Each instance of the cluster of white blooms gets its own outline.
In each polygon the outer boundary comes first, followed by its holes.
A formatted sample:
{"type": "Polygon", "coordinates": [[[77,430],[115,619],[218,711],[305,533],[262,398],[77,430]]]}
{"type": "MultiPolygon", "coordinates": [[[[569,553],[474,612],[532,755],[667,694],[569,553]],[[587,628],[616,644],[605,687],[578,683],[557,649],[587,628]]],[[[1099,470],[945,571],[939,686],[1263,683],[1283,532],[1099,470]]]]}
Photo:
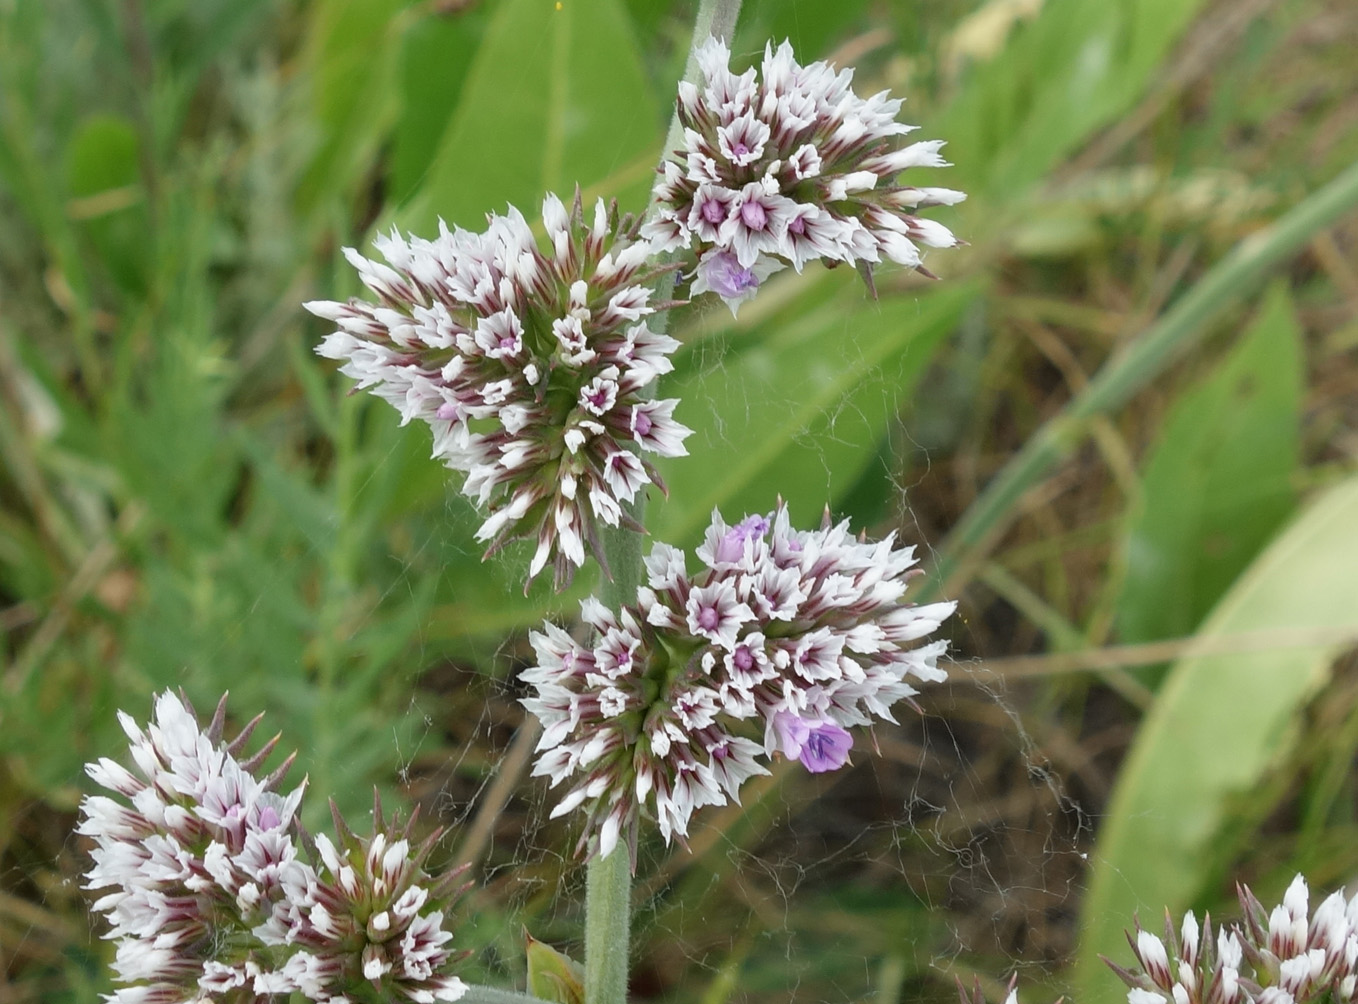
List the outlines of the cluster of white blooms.
{"type": "Polygon", "coordinates": [[[667,252],[688,247],[698,260],[692,293],[717,292],[734,311],[768,275],[790,263],[799,272],[808,260],[873,264],[885,258],[930,275],[923,266],[919,246],[952,247],[960,243],[945,226],[914,214],[925,207],[959,203],[965,194],[945,188],[901,186],[895,179],[909,168],[948,166],[939,154],[940,140],[898,146],[896,139],[916,128],[896,121],[901,102],[882,92],[864,100],[851,90],[852,69],[837,71],[824,61],[799,66],[788,43],[766,47],[761,74],[751,68],[738,76],[729,71],[729,49],[719,39],[709,39],[696,52],[703,83],[680,85],[676,111],[685,131],[685,147],[664,163],[653,193],[658,212],[642,231],[667,252]]]}
{"type": "Polygon", "coordinates": [[[646,560],[647,584],[638,589],[637,603],[616,613],[591,598],[582,604],[583,619],[594,635],[588,647],[552,625],[531,637],[538,663],[521,676],[536,692],[523,702],[544,724],[535,774],[550,776],[553,785],[577,778],[552,815],[583,807],[588,817],[579,847],[603,857],[624,837],[633,854],[642,806],[653,812],[666,839],[685,836],[690,816],[699,807],[738,799],[738,788],[751,775],[768,773],[759,760],[777,754],[798,759],[813,773],[844,765],[853,741],[846,728],[892,718],[890,706],[917,693],[910,680],[941,681],[947,674],[936,665],[945,641],[911,648],[954,610],[953,602],[917,606],[902,602],[915,561],[912,548],[893,548],[894,536],[875,544],[853,539],[845,523],[805,533],[791,529],[785,506],[768,517],[752,516],[729,528],[717,514],[697,555],[704,568],[689,576],[682,551],[657,543],[646,560]]]}
{"type": "Polygon", "coordinates": [[[92,779],[122,798],[93,795],[84,800],[78,831],[96,842],[86,888],[106,890],[93,908],[108,915],[117,949],[114,970],[123,986],[109,1000],[125,1004],[263,1000],[297,993],[309,1000],[341,1002],[381,994],[425,1004],[460,999],[467,987],[446,969],[458,958],[445,947],[453,936],[443,927],[457,872],[435,879],[423,869],[434,837],[412,853],[408,826],[386,826],[378,810],[372,838],[359,839],[340,823],[339,848],[323,835],[315,837],[309,864],[298,852],[308,843],[295,818],[303,787],[281,796],[275,790],[292,759],[263,781],[253,775],[277,739],[245,762],[236,758],[255,722],[230,744],[220,743],[225,698],[206,732],[181,700],[168,692],[156,698],[153,722],[144,733],[129,716],[120,713],[137,773],[107,758],[86,767],[92,779]]]}
{"type": "Polygon", "coordinates": [[[1282,903],[1268,911],[1246,886],[1239,893],[1246,920],[1240,925],[1219,931],[1214,947],[1209,917],[1201,929],[1191,911],[1184,917],[1178,938],[1167,916],[1165,941],[1138,927],[1135,939],[1129,936],[1139,967],[1130,971],[1109,963],[1129,987],[1128,1004],[1342,1004],[1353,1001],[1358,987],[1358,895],[1346,900],[1342,890],[1329,895],[1311,915],[1308,908],[1309,892],[1303,876],[1297,875],[1287,890],[1282,903]]]}
{"type": "Polygon", "coordinates": [[[494,551],[514,537],[537,537],[530,579],[552,558],[559,587],[584,563],[587,546],[601,559],[598,525],[633,525],[622,507],[659,475],[641,455],[684,456],[683,439],[691,432],[672,418],[676,400],[648,400],[643,392],[672,366],[668,357],[679,343],[648,328],[641,320],[668,304],[652,304],[649,283],[662,271],[648,242],[635,240],[635,227],[599,202],[588,224],[578,196],[570,213],[556,196],[548,194],[542,206],[548,247],[543,251],[519,211],[489,216],[485,233],[442,227],[435,241],[391,235],[374,241],[387,264],[371,261],[349,248],[344,252],[378,302],[310,302],[306,308],[338,326],[316,351],[346,364],[340,370],[400,410],[403,422],[421,418],[433,430],[433,456],[467,475],[462,489],[489,513],[477,536],[494,551]]]}

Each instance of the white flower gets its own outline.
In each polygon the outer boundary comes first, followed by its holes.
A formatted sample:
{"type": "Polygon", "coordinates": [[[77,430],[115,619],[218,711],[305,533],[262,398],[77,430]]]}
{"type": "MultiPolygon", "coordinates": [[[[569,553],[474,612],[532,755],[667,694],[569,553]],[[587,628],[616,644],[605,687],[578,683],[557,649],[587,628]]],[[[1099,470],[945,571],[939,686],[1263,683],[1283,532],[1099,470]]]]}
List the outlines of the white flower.
{"type": "Polygon", "coordinates": [[[399,410],[403,424],[417,418],[432,428],[434,458],[466,475],[461,490],[488,511],[477,539],[488,541],[487,556],[515,537],[537,538],[530,578],[552,561],[558,588],[566,583],[598,539],[598,523],[618,524],[624,503],[653,478],[650,466],[615,459],[619,453],[680,456],[689,430],[672,419],[675,402],[646,400],[656,378],[673,368],[668,357],[679,344],[637,323],[656,312],[648,282],[659,274],[654,247],[598,202],[589,222],[578,199],[570,211],[551,194],[542,203],[548,247],[540,247],[522,214],[492,215],[482,234],[445,226],[434,241],[391,234],[374,241],[386,264],[370,261],[349,248],[345,254],[378,302],[308,302],[307,309],[337,326],[316,351],[344,363],[340,370],[399,410]],[[559,490],[563,484],[584,489],[568,495],[559,490]]]}
{"type": "Polygon", "coordinates": [[[876,263],[884,257],[927,274],[918,247],[950,247],[960,243],[945,226],[916,214],[929,206],[956,204],[964,194],[951,189],[904,186],[897,182],[902,172],[946,167],[937,139],[900,145],[898,139],[915,128],[895,121],[902,103],[883,94],[860,99],[851,88],[852,70],[837,71],[824,62],[799,66],[788,43],[766,49],[761,70],[732,75],[726,43],[710,38],[696,53],[703,83],[679,87],[676,110],[684,129],[684,147],[665,163],[652,193],[657,209],[641,232],[662,251],[688,250],[699,262],[691,293],[717,292],[733,310],[754,294],[767,272],[766,260],[792,264],[799,271],[810,260],[876,263]]]}
{"type": "Polygon", "coordinates": [[[120,712],[141,777],[104,760],[87,768],[90,776],[135,804],[129,809],[102,795],[86,798],[79,832],[94,839],[93,866],[86,875],[88,889],[113,889],[93,905],[110,919],[109,937],[118,942],[113,969],[124,986],[111,1000],[196,1001],[214,997],[275,997],[299,992],[311,1000],[340,1000],[358,969],[387,996],[452,1001],[466,988],[446,971],[454,957],[443,947],[453,936],[443,928],[443,910],[452,902],[455,873],[435,878],[422,869],[433,840],[414,850],[395,820],[388,830],[377,807],[372,838],[363,840],[344,828],[337,843],[324,834],[315,835],[316,867],[300,859],[295,818],[303,789],[284,795],[273,791],[287,765],[262,782],[246,766],[263,761],[277,740],[243,764],[234,758],[244,740],[220,744],[224,702],[206,732],[180,698],[168,692],[156,698],[153,721],[145,731],[120,712]]]}
{"type": "Polygon", "coordinates": [[[534,772],[556,783],[575,779],[552,815],[583,809],[586,817],[580,850],[605,855],[621,841],[634,848],[642,809],[651,808],[666,840],[684,835],[694,810],[736,798],[742,781],[766,770],[759,759],[779,755],[798,758],[812,772],[844,766],[853,740],[847,728],[890,716],[892,704],[918,693],[905,677],[938,678],[937,658],[945,644],[909,647],[953,609],[951,603],[911,609],[900,602],[914,561],[910,551],[855,540],[843,524],[809,532],[792,531],[785,508],[767,516],[751,516],[730,527],[717,513],[697,556],[705,567],[691,576],[678,549],[658,543],[645,561],[648,581],[638,589],[636,605],[615,613],[591,598],[580,605],[582,620],[595,632],[588,646],[551,625],[531,637],[538,663],[521,675],[535,693],[523,702],[545,727],[534,772]]]}

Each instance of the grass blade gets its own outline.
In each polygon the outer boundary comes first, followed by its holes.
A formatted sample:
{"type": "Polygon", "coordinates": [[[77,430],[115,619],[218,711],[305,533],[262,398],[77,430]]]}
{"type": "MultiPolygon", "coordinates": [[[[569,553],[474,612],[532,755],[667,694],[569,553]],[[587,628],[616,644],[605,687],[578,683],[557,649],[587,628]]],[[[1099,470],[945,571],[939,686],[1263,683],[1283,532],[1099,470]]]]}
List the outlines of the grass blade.
{"type": "Polygon", "coordinates": [[[1265,229],[1238,245],[1232,253],[1215,266],[1156,323],[1107,363],[1084,390],[1059,413],[1040,428],[970,506],[945,543],[937,572],[922,585],[921,598],[955,590],[958,578],[984,556],[990,542],[1017,516],[1022,495],[1083,442],[1094,418],[1112,412],[1163,371],[1175,356],[1187,349],[1205,334],[1209,321],[1256,289],[1263,274],[1302,247],[1308,240],[1358,206],[1358,167],[1356,163],[1265,229]]]}

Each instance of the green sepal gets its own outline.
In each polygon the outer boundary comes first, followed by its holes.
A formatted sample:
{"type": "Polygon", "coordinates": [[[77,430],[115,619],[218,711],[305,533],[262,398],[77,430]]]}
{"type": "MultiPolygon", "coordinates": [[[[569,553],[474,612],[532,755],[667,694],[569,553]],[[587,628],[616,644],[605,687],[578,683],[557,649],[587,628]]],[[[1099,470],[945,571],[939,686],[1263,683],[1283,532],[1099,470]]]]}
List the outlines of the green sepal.
{"type": "Polygon", "coordinates": [[[529,993],[536,997],[559,1004],[584,1004],[585,999],[583,966],[545,943],[537,940],[525,928],[524,933],[525,938],[529,993]]]}

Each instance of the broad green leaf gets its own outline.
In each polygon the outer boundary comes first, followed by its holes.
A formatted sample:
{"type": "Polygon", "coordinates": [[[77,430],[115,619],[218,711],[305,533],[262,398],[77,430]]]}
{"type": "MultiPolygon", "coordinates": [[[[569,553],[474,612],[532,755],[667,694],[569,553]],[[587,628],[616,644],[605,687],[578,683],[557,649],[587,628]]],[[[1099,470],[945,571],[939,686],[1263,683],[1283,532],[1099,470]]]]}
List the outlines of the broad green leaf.
{"type": "Polygon", "coordinates": [[[1082,0],[1048,0],[1035,20],[1018,27],[999,56],[973,70],[958,95],[929,127],[930,134],[948,140],[948,156],[957,166],[944,183],[983,196],[986,206],[996,199],[1007,201],[1039,180],[1094,132],[1124,112],[1152,83],[1165,57],[1201,4],[1201,0],[1117,0],[1093,4],[1082,0]]]}
{"type": "Polygon", "coordinates": [[[537,998],[562,1004],[585,1004],[584,971],[581,965],[563,953],[534,938],[525,930],[527,974],[529,993],[537,998]]]}
{"type": "Polygon", "coordinates": [[[1177,914],[1193,902],[1206,878],[1233,850],[1220,836],[1233,811],[1268,812],[1268,805],[1250,805],[1244,798],[1288,749],[1295,737],[1298,710],[1325,685],[1332,661],[1358,629],[1358,597],[1352,572],[1358,565],[1358,477],[1352,477],[1315,498],[1245,571],[1203,624],[1197,639],[1206,647],[1259,631],[1257,647],[1228,654],[1189,655],[1174,665],[1142,725],[1117,781],[1091,862],[1090,886],[1082,911],[1080,946],[1074,976],[1074,1000],[1119,1001],[1126,992],[1098,958],[1099,953],[1126,962],[1124,934],[1137,910],[1150,927],[1166,907],[1177,914]]]}
{"type": "Polygon", "coordinates": [[[82,123],[70,141],[66,162],[68,190],[73,197],[86,198],[137,183],[139,176],[138,166],[139,146],[136,129],[131,122],[119,116],[102,114],[90,116],[82,123]]]}
{"type": "MultiPolygon", "coordinates": [[[[462,88],[460,104],[419,194],[397,214],[401,228],[423,233],[432,231],[437,218],[479,229],[488,210],[502,211],[507,202],[518,206],[530,219],[535,218],[543,193],[550,190],[569,200],[576,185],[587,186],[651,151],[658,157],[663,117],[643,71],[628,17],[617,0],[572,0],[557,8],[541,0],[506,0],[494,14],[462,88]]],[[[612,192],[625,210],[640,211],[651,181],[649,173],[623,190],[612,192]]]]}
{"type": "Polygon", "coordinates": [[[67,189],[72,201],[67,203],[67,214],[79,220],[105,266],[125,291],[141,293],[146,286],[147,252],[151,245],[139,167],[140,145],[136,129],[130,121],[119,116],[99,114],[84,120],[68,143],[65,159],[67,189]]]}
{"type": "Polygon", "coordinates": [[[397,205],[415,192],[430,167],[453,115],[475,51],[482,38],[488,13],[484,6],[477,6],[451,17],[429,17],[417,21],[405,35],[399,65],[400,112],[395,129],[392,157],[392,190],[388,199],[397,205]]]}
{"type": "Polygon", "coordinates": [[[1296,498],[1292,482],[1298,463],[1300,411],[1303,379],[1298,327],[1285,286],[1277,285],[1267,296],[1256,320],[1214,374],[1184,395],[1168,414],[1159,443],[1146,463],[1142,484],[1142,505],[1131,516],[1125,543],[1127,575],[1117,614],[1120,634],[1127,642],[1187,636],[1292,510],[1296,498]]]}
{"type": "Polygon", "coordinates": [[[746,513],[771,510],[779,494],[787,501],[794,520],[805,526],[818,521],[822,508],[850,489],[876,454],[882,437],[939,343],[980,290],[975,284],[948,285],[922,296],[902,296],[853,308],[850,304],[864,296],[860,288],[848,288],[799,319],[778,325],[761,341],[660,385],[660,396],[680,399],[675,417],[696,431],[686,442],[690,455],[660,465],[671,497],[652,508],[651,529],[656,538],[677,544],[694,541],[716,506],[731,520],[746,513]]]}
{"type": "Polygon", "coordinates": [[[320,145],[299,188],[299,200],[304,211],[312,208],[325,193],[346,190],[366,168],[396,113],[396,57],[400,50],[402,21],[399,15],[413,0],[319,0],[313,6],[302,63],[311,87],[312,106],[320,133],[320,145]]]}
{"type": "Polygon", "coordinates": [[[850,28],[864,20],[865,0],[838,0],[834,3],[803,3],[747,4],[742,12],[733,52],[747,56],[736,56],[742,67],[746,58],[757,62],[767,41],[777,45],[786,38],[791,42],[801,62],[805,63],[821,57],[849,32],[850,28]]]}

